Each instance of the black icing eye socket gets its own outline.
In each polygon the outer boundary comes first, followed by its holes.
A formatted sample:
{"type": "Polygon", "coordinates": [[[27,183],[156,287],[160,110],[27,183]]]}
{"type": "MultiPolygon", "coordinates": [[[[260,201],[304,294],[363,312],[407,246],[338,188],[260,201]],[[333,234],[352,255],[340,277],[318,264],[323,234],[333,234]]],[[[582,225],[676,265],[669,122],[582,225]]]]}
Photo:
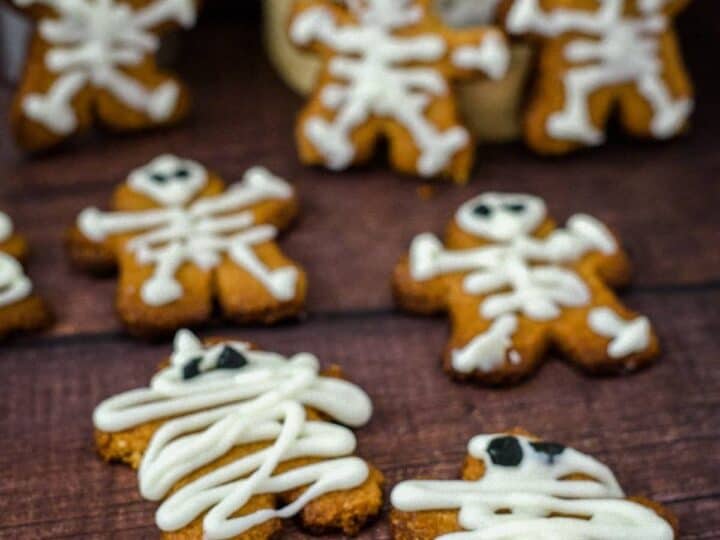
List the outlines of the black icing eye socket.
{"type": "Polygon", "coordinates": [[[187,180],[190,176],[190,171],[186,168],[181,168],[177,170],[176,170],[174,174],[175,178],[182,180],[187,180]]]}
{"type": "Polygon", "coordinates": [[[485,204],[479,204],[473,208],[473,212],[476,216],[485,217],[490,217],[493,212],[492,208],[485,204]]]}
{"type": "Polygon", "coordinates": [[[243,367],[248,364],[247,358],[233,348],[229,347],[224,347],[218,358],[216,368],[219,369],[238,369],[243,367]]]}
{"type": "Polygon", "coordinates": [[[161,173],[154,173],[150,175],[150,179],[155,182],[161,184],[163,184],[167,182],[168,178],[167,176],[161,173]]]}
{"type": "Polygon", "coordinates": [[[506,204],[502,207],[506,210],[513,213],[520,213],[524,212],[526,208],[524,204],[522,203],[513,203],[509,204],[506,204]]]}
{"type": "Polygon", "coordinates": [[[200,365],[203,359],[202,357],[197,357],[190,360],[184,365],[182,370],[183,380],[189,380],[195,378],[201,374],[200,365]]]}
{"type": "Polygon", "coordinates": [[[549,464],[554,464],[556,457],[562,454],[565,450],[565,446],[561,444],[557,443],[549,442],[538,442],[534,443],[530,443],[533,449],[538,453],[546,455],[549,464]]]}
{"type": "Polygon", "coordinates": [[[494,439],[488,444],[487,451],[493,463],[493,464],[505,467],[517,467],[523,461],[523,451],[519,441],[516,437],[508,436],[506,437],[499,437],[494,439]]]}

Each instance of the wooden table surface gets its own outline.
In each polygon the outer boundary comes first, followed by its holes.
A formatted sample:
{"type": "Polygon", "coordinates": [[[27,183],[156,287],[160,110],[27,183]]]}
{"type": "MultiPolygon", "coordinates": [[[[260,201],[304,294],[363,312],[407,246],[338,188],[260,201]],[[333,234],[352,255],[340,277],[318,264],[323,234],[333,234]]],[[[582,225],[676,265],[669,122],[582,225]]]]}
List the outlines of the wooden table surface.
{"type": "MultiPolygon", "coordinates": [[[[198,159],[232,180],[253,164],[263,164],[295,183],[302,195],[303,218],[282,242],[284,249],[308,269],[311,286],[306,319],[272,328],[235,328],[216,323],[200,333],[252,340],[282,353],[312,351],[327,362],[337,362],[372,395],[376,409],[372,423],[358,432],[362,454],[384,471],[390,484],[418,475],[450,479],[456,475],[469,437],[518,425],[592,454],[611,466],[628,492],[648,495],[669,506],[681,519],[683,539],[720,539],[720,152],[720,80],[710,59],[718,48],[720,4],[697,1],[681,19],[689,63],[699,86],[698,109],[690,136],[668,144],[632,144],[617,137],[608,147],[560,160],[539,160],[518,144],[481,148],[473,182],[464,188],[438,184],[430,201],[418,196],[418,181],[390,174],[381,164],[340,175],[304,168],[297,161],[291,136],[294,115],[302,101],[280,82],[263,56],[254,17],[205,16],[203,25],[185,39],[180,67],[198,99],[192,120],[176,130],[133,137],[94,137],[41,159],[27,160],[11,145],[5,125],[0,126],[0,205],[11,212],[18,228],[30,238],[34,253],[28,273],[56,310],[58,323],[44,334],[14,338],[0,349],[0,538],[155,538],[154,504],[141,501],[134,472],[101,463],[93,453],[91,412],[100,399],[147,383],[158,361],[169,351],[169,343],[146,344],[127,337],[113,315],[114,279],[97,280],[70,270],[63,253],[62,234],[79,210],[88,205],[102,205],[128,170],[167,150],[198,159]],[[626,303],[653,318],[665,350],[657,366],[631,377],[592,379],[553,358],[530,382],[504,392],[454,384],[441,373],[438,357],[449,332],[446,319],[405,316],[394,309],[388,285],[391,269],[414,235],[427,230],[439,232],[457,205],[482,190],[528,191],[544,196],[555,215],[562,219],[577,211],[591,213],[619,230],[637,266],[634,284],[624,295],[626,303]]],[[[364,533],[363,538],[389,538],[388,525],[383,518],[364,533]]],[[[10,90],[0,88],[0,111],[9,107],[10,90]]],[[[289,524],[288,536],[301,535],[289,524]]]]}

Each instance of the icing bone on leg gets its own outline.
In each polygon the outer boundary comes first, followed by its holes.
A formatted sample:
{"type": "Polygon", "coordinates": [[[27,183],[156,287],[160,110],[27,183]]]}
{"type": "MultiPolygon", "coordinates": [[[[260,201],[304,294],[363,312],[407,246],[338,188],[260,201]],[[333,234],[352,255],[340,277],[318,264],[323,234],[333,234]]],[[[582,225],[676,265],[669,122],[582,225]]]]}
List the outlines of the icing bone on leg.
{"type": "Polygon", "coordinates": [[[651,343],[651,333],[649,320],[645,317],[639,317],[629,321],[622,318],[610,308],[604,307],[592,309],[588,316],[588,324],[597,333],[611,339],[607,351],[612,358],[621,358],[647,350],[651,343]]]}

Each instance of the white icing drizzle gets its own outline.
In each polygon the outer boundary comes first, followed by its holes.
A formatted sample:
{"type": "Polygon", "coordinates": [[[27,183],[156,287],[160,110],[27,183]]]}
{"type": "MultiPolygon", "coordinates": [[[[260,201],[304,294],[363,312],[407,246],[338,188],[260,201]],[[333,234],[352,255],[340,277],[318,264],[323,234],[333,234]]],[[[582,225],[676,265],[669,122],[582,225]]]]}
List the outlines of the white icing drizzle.
{"type": "Polygon", "coordinates": [[[438,537],[447,540],[534,540],[538,539],[591,540],[673,540],[674,534],[671,525],[650,509],[626,499],[612,472],[604,465],[588,456],[569,448],[557,447],[552,454],[536,449],[526,437],[513,437],[521,450],[521,461],[513,465],[502,465],[494,463],[490,451],[492,441],[510,438],[504,435],[482,435],[472,439],[469,446],[469,454],[485,463],[485,475],[477,481],[405,481],[396,486],[391,495],[392,506],[403,512],[458,510],[459,524],[465,531],[438,537]],[[581,473],[593,479],[576,481],[562,479],[573,473],[581,473]]]}
{"type": "MultiPolygon", "coordinates": [[[[184,206],[171,205],[151,210],[127,212],[103,212],[95,208],[88,208],[79,215],[77,223],[82,233],[93,241],[100,242],[113,235],[133,233],[134,237],[125,244],[125,248],[133,252],[139,263],[154,266],[153,276],[142,285],[141,298],[147,305],[162,306],[181,298],[185,292],[175,276],[183,264],[192,263],[205,270],[215,268],[225,255],[252,275],[278,300],[285,301],[294,298],[298,276],[297,268],[290,266],[271,270],[255,255],[254,246],[274,239],[277,234],[276,228],[270,225],[255,224],[250,206],[262,201],[291,198],[293,191],[289,184],[262,168],[256,167],[248,171],[242,181],[231,186],[221,195],[200,198],[184,206]]],[[[198,182],[177,188],[176,182],[164,181],[154,188],[148,188],[146,180],[132,182],[131,187],[141,184],[143,193],[152,195],[158,202],[172,200],[191,199],[201,188],[198,182]]],[[[174,160],[164,156],[159,164],[174,160]]],[[[154,170],[152,163],[145,171],[154,170]]],[[[189,176],[202,174],[197,170],[189,176]]],[[[144,179],[143,172],[135,173],[144,179]]]]}
{"type": "Polygon", "coordinates": [[[590,216],[579,214],[569,218],[566,228],[553,230],[545,239],[530,236],[542,223],[546,216],[546,207],[542,200],[530,195],[487,193],[466,202],[456,213],[456,223],[465,232],[494,242],[486,246],[460,250],[446,250],[440,240],[432,234],[421,234],[414,239],[410,249],[410,270],[413,280],[424,281],[452,273],[467,273],[463,280],[463,289],[468,294],[486,296],[480,305],[480,316],[493,322],[488,332],[479,335],[463,348],[452,352],[453,367],[462,373],[477,369],[487,372],[499,367],[510,353],[514,353],[511,362],[517,364],[522,360],[517,352],[512,350],[512,337],[517,329],[517,313],[539,321],[550,321],[560,316],[562,307],[580,307],[590,303],[590,292],[586,284],[576,272],[561,265],[575,262],[590,252],[613,254],[617,248],[614,238],[604,225],[590,216]]]}
{"type": "Polygon", "coordinates": [[[639,3],[643,14],[638,17],[626,15],[626,0],[603,0],[595,12],[558,8],[545,13],[537,0],[515,0],[507,19],[508,32],[519,34],[532,32],[551,37],[572,34],[586,34],[589,38],[580,36],[572,39],[565,48],[565,58],[574,65],[565,74],[565,108],[550,116],[546,127],[549,134],[555,138],[576,141],[589,145],[601,144],[606,136],[592,124],[588,103],[590,96],[600,88],[631,83],[652,109],[651,133],[658,138],[667,138],[679,133],[693,108],[692,99],[675,98],[664,79],[664,68],[660,53],[660,38],[668,27],[668,20],[661,10],[666,0],[644,0],[639,3]]]}
{"type": "Polygon", "coordinates": [[[187,204],[192,198],[206,186],[208,178],[206,169],[200,164],[194,161],[180,158],[173,155],[166,154],[158,157],[147,165],[137,169],[128,176],[128,185],[135,191],[148,196],[158,203],[164,206],[179,206],[187,204]]]}
{"type": "Polygon", "coordinates": [[[94,414],[95,427],[106,432],[122,431],[155,420],[169,418],[154,434],[145,452],[139,471],[140,491],[149,500],[161,500],[178,481],[224,455],[234,447],[257,442],[270,442],[269,446],[216,469],[182,487],[163,502],[156,514],[157,526],[166,532],[183,528],[206,511],[203,521],[204,539],[221,539],[234,537],[270,519],[291,517],[313,500],[329,492],[356,488],[368,478],[369,470],[365,461],[352,456],[356,446],[355,436],[349,429],[328,421],[307,421],[305,407],[311,407],[346,425],[357,427],[367,423],[372,413],[370,398],[358,387],[345,381],[320,376],[317,357],[303,352],[288,359],[274,353],[250,350],[245,343],[231,342],[205,348],[190,331],[182,330],[177,335],[171,365],[153,377],[150,387],[130,391],[109,399],[98,406],[94,414]],[[296,501],[281,509],[264,509],[242,517],[232,517],[253,495],[286,492],[304,486],[309,486],[296,501]],[[248,363],[235,369],[213,368],[227,347],[241,354],[248,363]],[[279,463],[293,459],[310,457],[319,459],[316,463],[273,475],[279,463]],[[202,366],[200,374],[188,380],[183,379],[184,366],[198,357],[202,366]]]}
{"type": "MultiPolygon", "coordinates": [[[[32,283],[25,274],[21,265],[14,257],[0,251],[0,307],[4,307],[18,302],[28,297],[32,291],[32,283]]],[[[14,228],[12,221],[8,215],[0,211],[0,242],[6,241],[12,236],[14,228]]]]}
{"type": "Polygon", "coordinates": [[[649,346],[651,337],[649,320],[645,317],[639,317],[627,322],[611,309],[606,307],[592,309],[588,316],[588,324],[597,334],[611,339],[607,350],[610,358],[623,358],[635,353],[642,352],[649,346]]]}
{"type": "Polygon", "coordinates": [[[454,369],[461,373],[470,373],[478,369],[486,373],[492,371],[504,363],[508,352],[515,353],[513,363],[518,363],[522,360],[517,351],[510,351],[512,344],[512,337],[517,330],[518,320],[515,315],[506,314],[497,318],[486,332],[478,335],[467,345],[463,349],[454,350],[452,354],[452,364],[454,369]]]}
{"type": "Polygon", "coordinates": [[[373,117],[392,119],[408,131],[419,151],[417,170],[423,176],[436,176],[449,164],[455,155],[470,143],[470,137],[464,128],[457,126],[442,131],[424,115],[434,98],[447,95],[449,91],[447,77],[431,65],[449,54],[456,67],[481,71],[494,78],[502,77],[508,68],[509,54],[499,33],[490,33],[482,42],[472,46],[467,45],[451,50],[440,35],[427,33],[411,37],[396,35],[395,31],[404,31],[422,22],[425,16],[424,9],[413,0],[355,0],[348,2],[350,11],[359,25],[339,25],[330,10],[323,7],[311,8],[301,13],[291,24],[290,35],[293,42],[300,46],[316,41],[330,47],[336,54],[329,62],[328,71],[336,81],[325,86],[322,93],[323,105],[335,113],[332,121],[315,115],[301,129],[323,157],[328,167],[339,171],[353,163],[356,153],[351,137],[358,127],[373,117]]]}
{"type": "Polygon", "coordinates": [[[50,7],[57,13],[58,18],[41,19],[37,26],[41,37],[51,45],[44,59],[48,70],[58,77],[46,94],[30,94],[25,97],[22,106],[26,115],[58,135],[68,135],[77,128],[78,120],[73,107],[73,100],[82,89],[89,85],[107,91],[127,106],[148,116],[155,121],[165,121],[173,114],[180,91],[176,83],[168,81],[155,88],[148,88],[127,73],[125,68],[137,66],[149,55],[155,54],[160,42],[152,30],[160,24],[175,22],[187,28],[194,24],[197,8],[194,0],[156,0],[142,8],[135,10],[128,4],[112,0],[13,0],[20,8],[35,4],[50,7]]]}

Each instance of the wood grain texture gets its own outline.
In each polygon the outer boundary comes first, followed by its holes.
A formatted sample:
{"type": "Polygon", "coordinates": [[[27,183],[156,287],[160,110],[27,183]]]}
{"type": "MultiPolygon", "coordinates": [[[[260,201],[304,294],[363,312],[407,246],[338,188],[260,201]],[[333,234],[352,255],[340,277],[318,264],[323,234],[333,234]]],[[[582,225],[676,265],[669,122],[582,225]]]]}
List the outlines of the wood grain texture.
{"type": "MultiPolygon", "coordinates": [[[[431,201],[418,196],[418,182],[388,173],[381,162],[340,176],[298,165],[291,136],[293,117],[302,102],[280,83],[261,54],[257,22],[221,7],[184,41],[180,70],[198,99],[192,120],[179,129],[133,137],[94,136],[39,159],[24,159],[11,144],[5,124],[0,126],[0,206],[10,212],[35,249],[29,273],[57,310],[58,324],[44,335],[20,337],[2,346],[0,365],[0,538],[157,538],[152,516],[156,505],[141,501],[134,472],[100,463],[92,451],[91,409],[106,396],[146,383],[170,344],[145,344],[128,338],[114,318],[114,279],[98,280],[70,270],[61,245],[63,229],[85,205],[105,205],[112,188],[129,170],[168,150],[204,161],[228,179],[238,178],[247,167],[260,162],[296,183],[303,199],[303,217],[280,244],[308,269],[311,285],[307,320],[270,329],[211,326],[203,334],[247,338],[284,353],[311,350],[327,363],[341,362],[351,377],[370,392],[377,408],[371,425],[359,431],[361,453],[385,471],[390,485],[413,476],[452,478],[457,474],[469,436],[519,425],[592,454],[611,465],[628,493],[649,495],[670,506],[680,516],[684,540],[720,539],[720,249],[720,154],[717,150],[720,139],[720,79],[706,58],[720,32],[720,3],[697,1],[681,19],[689,62],[699,87],[698,111],[690,135],[670,144],[630,144],[617,135],[608,147],[559,160],[540,160],[518,145],[482,148],[472,184],[464,188],[436,185],[431,201]],[[446,319],[404,317],[393,310],[389,288],[389,272],[414,235],[425,230],[440,231],[457,205],[480,191],[491,189],[530,191],[543,196],[558,219],[580,211],[594,214],[617,229],[632,253],[637,278],[623,300],[655,321],[665,350],[658,366],[626,379],[589,379],[562,362],[551,361],[526,385],[503,392],[453,384],[440,372],[439,355],[448,335],[446,319]]],[[[364,533],[363,538],[390,538],[383,520],[364,533]]],[[[10,90],[0,88],[0,111],[9,108],[10,90]]],[[[288,537],[303,535],[289,525],[288,537]]]]}

